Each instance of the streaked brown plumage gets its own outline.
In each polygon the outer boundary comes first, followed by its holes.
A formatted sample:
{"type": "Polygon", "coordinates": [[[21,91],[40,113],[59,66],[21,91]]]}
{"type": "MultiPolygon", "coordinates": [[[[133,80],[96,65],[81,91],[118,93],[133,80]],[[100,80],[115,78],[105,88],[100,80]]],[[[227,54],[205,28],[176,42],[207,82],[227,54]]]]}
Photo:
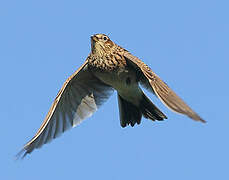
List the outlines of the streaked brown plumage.
{"type": "Polygon", "coordinates": [[[104,101],[106,101],[114,90],[117,90],[119,106],[120,122],[122,127],[126,127],[128,125],[134,126],[136,123],[140,125],[142,115],[146,118],[153,120],[162,120],[167,118],[146,96],[139,86],[139,82],[145,87],[150,90],[169,108],[174,111],[188,116],[194,120],[204,122],[206,122],[196,113],[180,98],[144,63],[139,59],[131,54],[126,50],[117,45],[110,40],[109,37],[103,34],[97,34],[91,37],[91,52],[83,65],[74,73],[66,81],[60,90],[45,119],[41,126],[33,138],[26,144],[21,152],[24,153],[23,157],[27,154],[47,143],[68,129],[77,125],[83,120],[92,115],[104,101]]]}

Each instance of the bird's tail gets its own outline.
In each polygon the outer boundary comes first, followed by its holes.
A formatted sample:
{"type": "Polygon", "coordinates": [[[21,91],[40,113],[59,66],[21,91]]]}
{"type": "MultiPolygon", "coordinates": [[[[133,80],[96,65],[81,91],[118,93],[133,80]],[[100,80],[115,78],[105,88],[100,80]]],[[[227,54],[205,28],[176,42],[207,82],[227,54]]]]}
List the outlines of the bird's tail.
{"type": "Polygon", "coordinates": [[[130,102],[129,102],[124,99],[118,94],[119,111],[120,117],[120,122],[122,127],[126,127],[128,125],[134,126],[136,123],[139,124],[141,123],[142,114],[145,118],[149,119],[148,118],[154,121],[156,120],[160,120],[167,119],[167,118],[152,102],[148,99],[144,93],[142,95],[142,98],[138,106],[135,105],[130,102]]]}

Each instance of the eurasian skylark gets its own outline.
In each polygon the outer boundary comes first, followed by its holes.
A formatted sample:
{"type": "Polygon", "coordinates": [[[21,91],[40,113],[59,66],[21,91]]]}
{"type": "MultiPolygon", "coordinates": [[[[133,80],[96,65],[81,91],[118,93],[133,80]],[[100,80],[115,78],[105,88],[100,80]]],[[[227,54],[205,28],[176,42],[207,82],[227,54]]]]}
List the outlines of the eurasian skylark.
{"type": "Polygon", "coordinates": [[[160,121],[167,118],[147,97],[139,86],[139,82],[141,84],[153,93],[170,109],[178,113],[186,115],[194,120],[204,122],[206,122],[196,113],[161,80],[146,64],[136,57],[131,54],[126,50],[112,42],[108,36],[103,34],[96,34],[91,37],[91,51],[83,65],[66,80],[56,97],[44,121],[33,138],[25,145],[22,151],[24,153],[23,157],[27,154],[47,143],[68,129],[77,125],[83,120],[91,116],[103,102],[107,100],[113,91],[116,90],[118,98],[120,121],[122,127],[129,125],[133,126],[141,123],[142,114],[146,118],[154,121],[158,120],[160,121]]]}

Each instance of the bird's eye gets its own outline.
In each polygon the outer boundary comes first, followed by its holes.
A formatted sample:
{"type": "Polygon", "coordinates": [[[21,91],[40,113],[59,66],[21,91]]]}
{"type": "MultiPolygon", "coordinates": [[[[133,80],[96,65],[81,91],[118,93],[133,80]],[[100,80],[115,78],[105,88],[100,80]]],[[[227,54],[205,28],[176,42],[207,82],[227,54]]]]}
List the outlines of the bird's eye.
{"type": "Polygon", "coordinates": [[[107,39],[106,35],[105,37],[104,35],[103,40],[106,41],[107,39]]]}

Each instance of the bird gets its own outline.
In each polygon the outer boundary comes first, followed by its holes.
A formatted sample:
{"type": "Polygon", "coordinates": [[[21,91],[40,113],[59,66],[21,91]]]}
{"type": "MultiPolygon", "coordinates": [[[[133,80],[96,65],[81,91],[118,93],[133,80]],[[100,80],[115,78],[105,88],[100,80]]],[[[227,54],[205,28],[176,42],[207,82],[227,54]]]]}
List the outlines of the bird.
{"type": "Polygon", "coordinates": [[[64,83],[57,95],[43,122],[38,130],[31,140],[25,144],[23,148],[20,152],[22,158],[54,139],[67,130],[78,125],[82,121],[92,115],[111,95],[116,90],[118,102],[120,123],[121,127],[132,126],[141,123],[142,117],[155,121],[161,121],[168,118],[165,114],[158,109],[142,90],[141,87],[145,88],[151,92],[159,98],[163,104],[173,111],[185,115],[194,120],[205,123],[206,121],[203,119],[186,104],[181,98],[142,61],[125,49],[114,43],[106,34],[96,34],[91,36],[91,51],[85,61],[64,83]]]}

